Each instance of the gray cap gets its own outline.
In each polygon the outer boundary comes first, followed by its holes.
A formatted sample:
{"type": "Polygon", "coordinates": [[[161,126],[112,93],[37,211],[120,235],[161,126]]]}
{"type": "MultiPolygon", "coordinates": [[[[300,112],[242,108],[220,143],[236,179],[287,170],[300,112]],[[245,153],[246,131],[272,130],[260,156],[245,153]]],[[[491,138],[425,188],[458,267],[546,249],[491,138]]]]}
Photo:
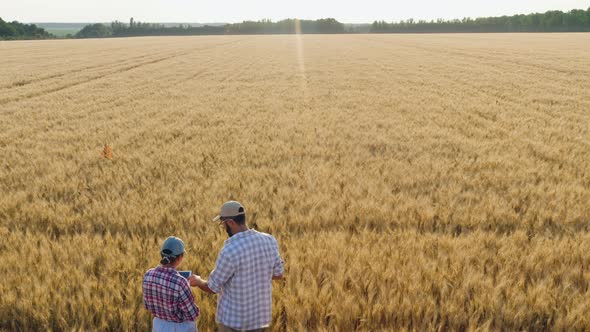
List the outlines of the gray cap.
{"type": "Polygon", "coordinates": [[[222,205],[220,213],[213,220],[213,221],[217,221],[221,218],[230,217],[234,217],[240,215],[244,215],[245,213],[245,209],[242,205],[242,204],[236,201],[229,201],[227,202],[226,202],[222,205]]]}
{"type": "Polygon", "coordinates": [[[167,256],[178,256],[184,253],[185,251],[185,246],[183,241],[179,238],[174,236],[169,236],[164,242],[161,250],[161,254],[167,256]]]}

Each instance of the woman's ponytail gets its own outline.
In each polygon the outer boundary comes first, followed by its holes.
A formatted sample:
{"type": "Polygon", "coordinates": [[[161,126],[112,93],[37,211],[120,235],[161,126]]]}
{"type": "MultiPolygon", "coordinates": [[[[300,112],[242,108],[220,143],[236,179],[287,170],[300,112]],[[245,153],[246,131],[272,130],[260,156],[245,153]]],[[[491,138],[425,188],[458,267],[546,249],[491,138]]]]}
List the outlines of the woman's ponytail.
{"type": "Polygon", "coordinates": [[[178,256],[173,255],[171,250],[167,249],[164,249],[161,253],[162,258],[160,262],[163,265],[167,265],[175,261],[177,257],[178,256]]]}

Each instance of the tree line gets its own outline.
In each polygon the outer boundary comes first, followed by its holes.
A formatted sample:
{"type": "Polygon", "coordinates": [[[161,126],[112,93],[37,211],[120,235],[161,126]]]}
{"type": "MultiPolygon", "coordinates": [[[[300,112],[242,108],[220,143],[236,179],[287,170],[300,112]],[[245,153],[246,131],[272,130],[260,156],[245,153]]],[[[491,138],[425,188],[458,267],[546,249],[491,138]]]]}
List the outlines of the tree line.
{"type": "Polygon", "coordinates": [[[38,27],[34,24],[23,24],[16,21],[11,22],[7,22],[0,18],[0,39],[10,40],[21,39],[45,39],[52,38],[55,37],[43,29],[38,27]]]}
{"type": "Polygon", "coordinates": [[[273,22],[271,20],[251,21],[245,21],[241,23],[229,24],[215,26],[209,25],[200,26],[182,25],[171,27],[160,24],[140,22],[134,21],[132,17],[128,23],[124,23],[117,21],[112,22],[109,26],[99,23],[86,26],[76,34],[77,38],[123,37],[134,36],[153,36],[176,35],[213,35],[262,34],[288,34],[303,33],[307,34],[320,33],[345,33],[345,29],[343,24],[332,18],[313,20],[303,20],[289,19],[273,22]]]}
{"type": "MultiPolygon", "coordinates": [[[[524,15],[503,16],[499,17],[468,18],[449,20],[438,19],[430,21],[409,19],[404,21],[388,23],[384,21],[374,21],[368,32],[373,33],[470,33],[493,32],[590,32],[590,7],[586,10],[554,11],[524,15]]],[[[304,20],[288,19],[275,22],[268,20],[253,21],[215,26],[207,26],[193,27],[189,25],[182,25],[175,27],[169,27],[159,24],[134,22],[132,18],[128,24],[115,21],[108,27],[104,25],[94,25],[87,30],[83,29],[75,36],[80,38],[97,37],[110,37],[168,35],[218,35],[227,34],[231,35],[242,34],[292,34],[297,33],[310,34],[319,33],[324,34],[347,33],[354,33],[353,29],[346,29],[344,24],[332,18],[315,20],[304,20]]]]}
{"type": "MultiPolygon", "coordinates": [[[[469,18],[446,20],[441,19],[429,21],[412,19],[395,22],[376,21],[372,23],[368,32],[373,33],[467,33],[490,32],[590,32],[590,7],[586,10],[552,11],[531,14],[495,17],[469,18]]],[[[136,22],[132,17],[128,23],[114,21],[110,25],[99,23],[87,25],[72,37],[79,38],[90,38],[146,36],[187,35],[219,35],[254,34],[327,34],[354,33],[359,31],[352,28],[345,28],[345,25],[332,18],[313,20],[305,20],[287,19],[276,22],[265,20],[219,25],[192,26],[187,24],[181,24],[177,26],[168,26],[163,24],[136,22]]],[[[0,18],[0,39],[44,39],[56,37],[34,24],[24,24],[16,21],[6,22],[0,18]]]]}
{"type": "Polygon", "coordinates": [[[373,33],[467,33],[490,32],[590,32],[590,8],[587,10],[572,10],[568,12],[556,11],[549,11],[545,13],[536,13],[525,15],[519,15],[495,17],[469,18],[449,20],[443,20],[441,19],[433,21],[415,20],[411,19],[404,21],[388,23],[384,21],[376,21],[372,24],[370,32],[373,33]]]}

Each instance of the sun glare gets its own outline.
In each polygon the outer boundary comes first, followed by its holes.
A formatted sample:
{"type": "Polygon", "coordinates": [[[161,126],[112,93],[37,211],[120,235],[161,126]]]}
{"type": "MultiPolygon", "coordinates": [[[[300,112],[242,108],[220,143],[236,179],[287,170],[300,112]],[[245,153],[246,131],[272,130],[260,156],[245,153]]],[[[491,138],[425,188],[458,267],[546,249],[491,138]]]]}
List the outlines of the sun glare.
{"type": "Polygon", "coordinates": [[[295,37],[297,52],[297,59],[299,67],[300,78],[301,82],[301,90],[305,98],[307,94],[307,80],[305,68],[305,61],[303,51],[303,38],[301,28],[301,23],[299,19],[295,19],[295,37]]]}

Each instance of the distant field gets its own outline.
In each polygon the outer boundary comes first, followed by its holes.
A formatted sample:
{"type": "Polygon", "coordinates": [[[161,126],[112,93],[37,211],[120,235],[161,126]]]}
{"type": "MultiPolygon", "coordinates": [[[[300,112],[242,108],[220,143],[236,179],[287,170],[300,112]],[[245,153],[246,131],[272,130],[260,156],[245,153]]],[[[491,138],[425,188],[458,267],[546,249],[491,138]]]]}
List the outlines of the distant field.
{"type": "MultiPolygon", "coordinates": [[[[246,205],[250,224],[277,237],[286,263],[286,282],[274,284],[272,331],[485,330],[590,330],[590,87],[590,34],[455,34],[451,35],[344,35],[187,37],[0,42],[3,70],[0,76],[0,153],[0,330],[149,330],[150,318],[141,301],[141,281],[144,271],[156,265],[162,239],[173,234],[185,239],[189,252],[181,267],[208,277],[226,234],[210,221],[223,201],[236,198],[246,205]],[[100,151],[107,142],[113,148],[114,160],[101,159],[100,151]]],[[[197,322],[200,331],[213,331],[216,297],[194,292],[202,313],[197,322]]]]}
{"type": "Polygon", "coordinates": [[[50,33],[58,37],[65,37],[69,34],[74,35],[79,31],[85,26],[91,23],[34,23],[39,27],[43,28],[50,33]]]}
{"type": "Polygon", "coordinates": [[[74,35],[79,31],[82,29],[68,28],[46,28],[45,30],[50,33],[58,37],[64,37],[68,35],[69,34],[74,35]]]}

